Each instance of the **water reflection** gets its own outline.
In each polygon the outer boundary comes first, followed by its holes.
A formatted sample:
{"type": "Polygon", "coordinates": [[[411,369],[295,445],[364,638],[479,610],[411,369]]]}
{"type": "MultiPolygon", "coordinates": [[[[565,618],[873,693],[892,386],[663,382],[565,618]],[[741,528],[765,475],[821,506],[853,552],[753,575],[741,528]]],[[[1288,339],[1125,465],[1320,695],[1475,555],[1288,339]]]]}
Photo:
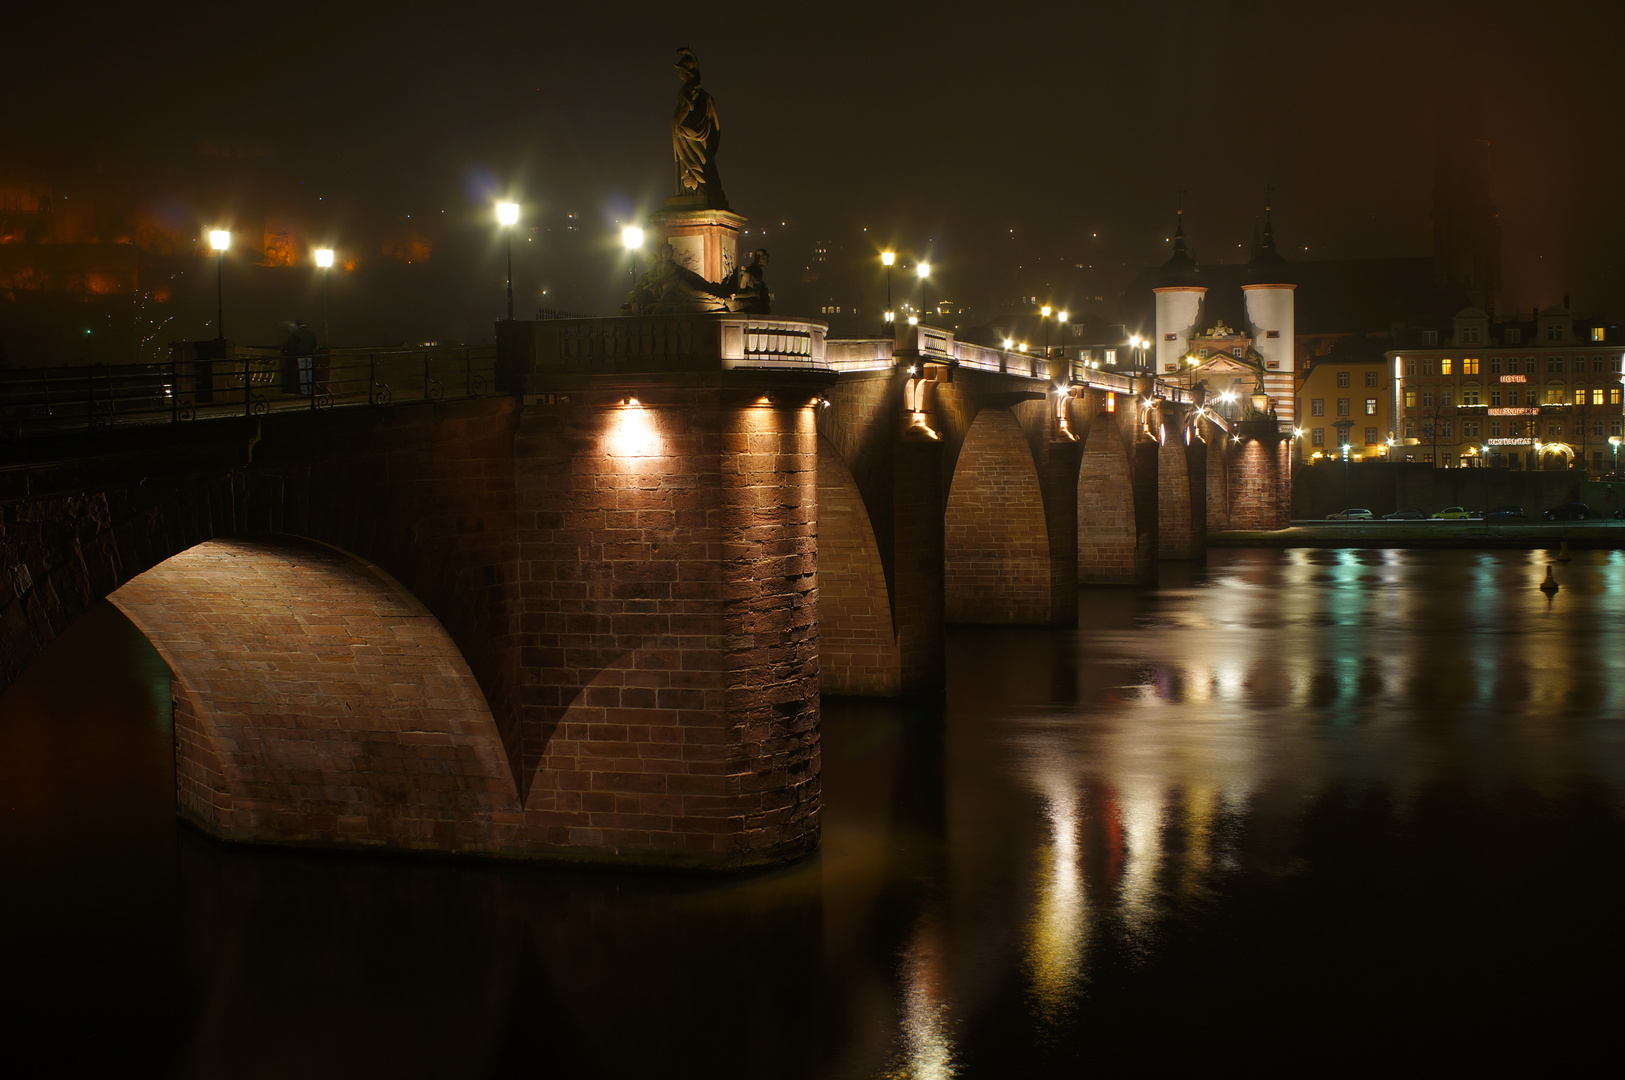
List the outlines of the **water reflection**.
{"type": "Polygon", "coordinates": [[[1546,1070],[1603,1045],[1625,1000],[1615,977],[1625,957],[1615,909],[1625,890],[1625,605],[1620,552],[1582,552],[1556,570],[1563,589],[1550,602],[1535,589],[1549,558],[1544,552],[1215,551],[1207,568],[1168,568],[1160,590],[1085,590],[1076,632],[961,627],[950,634],[950,688],[943,704],[824,703],[824,847],[817,857],[771,873],[715,878],[226,848],[175,828],[164,717],[152,702],[163,673],[115,613],[74,628],[44,665],[0,700],[0,846],[9,885],[0,895],[9,996],[0,1014],[8,1075],[141,1069],[185,1076],[248,1075],[946,1077],[1072,1075],[1108,1067],[1302,1066],[1327,1045],[1348,1068],[1414,1060],[1413,1046],[1448,1043],[1454,1065],[1536,1054],[1546,1070]]]}

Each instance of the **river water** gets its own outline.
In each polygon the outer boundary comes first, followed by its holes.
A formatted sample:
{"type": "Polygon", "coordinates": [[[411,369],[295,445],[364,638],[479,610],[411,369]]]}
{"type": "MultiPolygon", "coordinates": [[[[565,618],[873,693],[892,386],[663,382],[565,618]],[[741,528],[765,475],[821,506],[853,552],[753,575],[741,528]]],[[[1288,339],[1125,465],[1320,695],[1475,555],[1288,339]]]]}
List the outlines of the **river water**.
{"type": "Polygon", "coordinates": [[[1338,1073],[1517,1063],[1552,1069],[1616,1051],[1625,962],[1625,553],[1583,552],[1556,567],[1556,598],[1536,591],[1551,556],[1544,551],[1215,550],[1204,567],[1166,565],[1159,589],[1084,589],[1078,630],[960,627],[949,632],[949,687],[942,703],[824,702],[824,840],[820,855],[769,873],[718,877],[258,849],[215,844],[174,822],[166,669],[136,630],[105,603],[79,622],[0,701],[0,948],[5,970],[0,1070],[9,1076],[153,1073],[185,1076],[908,1077],[1078,1075],[1094,1067],[1224,1066],[1338,1073]]]}

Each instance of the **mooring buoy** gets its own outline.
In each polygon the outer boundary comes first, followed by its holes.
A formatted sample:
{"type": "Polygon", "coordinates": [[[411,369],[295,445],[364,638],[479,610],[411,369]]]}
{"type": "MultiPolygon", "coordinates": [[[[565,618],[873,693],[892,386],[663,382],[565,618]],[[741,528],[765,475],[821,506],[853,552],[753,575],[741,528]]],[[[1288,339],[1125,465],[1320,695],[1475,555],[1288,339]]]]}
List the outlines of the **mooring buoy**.
{"type": "Polygon", "coordinates": [[[1560,543],[1560,550],[1556,557],[1556,561],[1561,562],[1567,562],[1572,560],[1568,552],[1568,546],[1565,540],[1560,543]]]}
{"type": "Polygon", "coordinates": [[[1538,587],[1543,592],[1549,596],[1556,593],[1560,587],[1553,577],[1552,568],[1549,564],[1545,578],[1538,587]]]}

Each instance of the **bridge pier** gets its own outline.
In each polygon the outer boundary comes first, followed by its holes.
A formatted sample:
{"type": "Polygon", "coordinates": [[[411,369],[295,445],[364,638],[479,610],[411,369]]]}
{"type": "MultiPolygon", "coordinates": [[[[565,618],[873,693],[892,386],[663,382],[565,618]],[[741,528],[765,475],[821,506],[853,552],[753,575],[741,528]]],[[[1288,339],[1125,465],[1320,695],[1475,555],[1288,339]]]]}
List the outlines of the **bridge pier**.
{"type": "MultiPolygon", "coordinates": [[[[816,412],[832,376],[810,368],[804,352],[760,356],[758,366],[728,362],[729,321],[696,317],[507,324],[501,380],[524,398],[515,445],[518,533],[523,829],[540,851],[599,853],[726,866],[770,862],[810,851],[817,843],[819,675],[816,526],[816,412]]],[[[772,328],[793,347],[807,347],[821,328],[801,322],[772,328]]]]}
{"type": "Polygon", "coordinates": [[[1157,457],[1159,557],[1166,560],[1200,559],[1205,552],[1206,520],[1206,447],[1200,442],[1198,429],[1190,422],[1192,405],[1163,402],[1160,411],[1160,445],[1157,457]]]}
{"type": "Polygon", "coordinates": [[[1280,431],[1276,420],[1238,421],[1229,433],[1208,421],[1205,426],[1209,437],[1207,460],[1207,521],[1209,530],[1276,530],[1290,526],[1291,492],[1290,436],[1280,431]]]}

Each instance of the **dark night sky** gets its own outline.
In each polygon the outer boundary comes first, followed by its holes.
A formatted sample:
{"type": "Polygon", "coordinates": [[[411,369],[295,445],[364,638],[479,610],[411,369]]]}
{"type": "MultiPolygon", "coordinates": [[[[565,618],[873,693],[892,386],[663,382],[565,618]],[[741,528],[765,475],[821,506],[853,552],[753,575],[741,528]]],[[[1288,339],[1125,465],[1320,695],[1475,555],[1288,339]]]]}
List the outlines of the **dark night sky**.
{"type": "Polygon", "coordinates": [[[589,312],[609,310],[626,273],[613,246],[614,221],[656,208],[670,186],[668,129],[677,45],[695,48],[723,120],[721,173],[733,207],[767,229],[782,301],[815,238],[856,248],[872,240],[933,257],[943,292],[981,303],[1021,292],[1086,288],[1052,269],[1081,262],[1101,269],[1098,286],[1115,293],[1141,265],[1164,258],[1177,189],[1185,188],[1188,230],[1198,260],[1244,258],[1266,183],[1276,185],[1276,226],[1290,256],[1322,258],[1424,254],[1430,249],[1429,203],[1438,117],[1476,98],[1483,110],[1504,237],[1504,308],[1519,309],[1574,293],[1576,308],[1622,316],[1621,211],[1610,190],[1620,173],[1623,110],[1615,61],[1625,12],[1622,3],[1308,3],[1271,0],[1172,0],[1151,4],[706,5],[704,16],[677,4],[358,4],[315,5],[128,4],[92,18],[86,10],[31,4],[8,17],[10,103],[0,118],[0,179],[46,180],[59,189],[116,182],[174,196],[172,212],[200,219],[231,212],[187,179],[204,140],[265,143],[276,151],[232,175],[298,210],[312,232],[374,237],[394,221],[433,219],[441,269],[475,283],[446,302],[472,307],[474,324],[497,314],[488,278],[501,272],[487,219],[489,194],[518,191],[539,231],[515,257],[522,311],[530,298],[589,312]],[[560,234],[571,211],[583,229],[572,248],[560,234]]]}

